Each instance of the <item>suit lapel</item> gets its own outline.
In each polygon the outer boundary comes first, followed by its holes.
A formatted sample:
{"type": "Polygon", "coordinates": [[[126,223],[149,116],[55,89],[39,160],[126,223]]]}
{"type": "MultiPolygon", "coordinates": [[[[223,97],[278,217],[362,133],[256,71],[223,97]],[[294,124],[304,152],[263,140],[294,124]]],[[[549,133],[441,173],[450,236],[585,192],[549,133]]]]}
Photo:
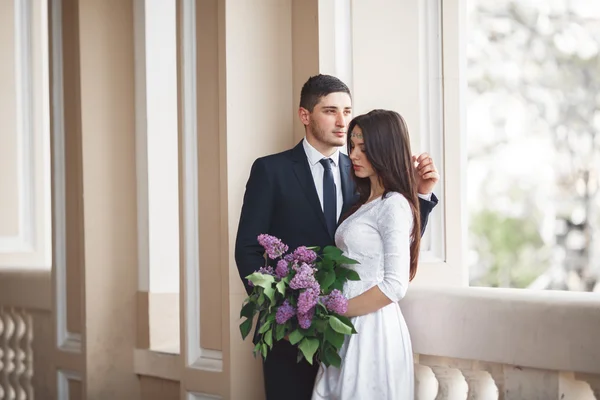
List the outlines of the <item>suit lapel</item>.
{"type": "Polygon", "coordinates": [[[344,215],[353,204],[357,201],[357,197],[355,193],[355,186],[352,180],[351,173],[351,163],[349,158],[344,153],[340,153],[339,161],[340,169],[340,173],[342,185],[343,203],[342,211],[341,215],[344,215]]]}
{"type": "Polygon", "coordinates": [[[324,229],[328,232],[327,226],[318,196],[305,152],[301,141],[299,144],[292,149],[293,170],[311,207],[318,216],[322,224],[324,229]]]}

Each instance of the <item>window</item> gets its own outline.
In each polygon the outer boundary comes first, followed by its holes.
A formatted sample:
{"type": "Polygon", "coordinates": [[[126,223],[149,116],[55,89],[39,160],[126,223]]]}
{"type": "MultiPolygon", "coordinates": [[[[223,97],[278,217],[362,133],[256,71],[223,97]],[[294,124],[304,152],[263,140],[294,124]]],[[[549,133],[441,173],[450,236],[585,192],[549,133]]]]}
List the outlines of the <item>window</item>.
{"type": "Polygon", "coordinates": [[[177,89],[176,26],[176,1],[152,0],[136,1],[135,16],[136,42],[136,139],[137,152],[139,267],[140,313],[147,313],[148,329],[147,344],[151,350],[179,353],[179,211],[177,89]]]}
{"type": "Polygon", "coordinates": [[[587,291],[600,290],[600,212],[599,180],[600,162],[600,81],[598,75],[600,60],[600,5],[594,2],[559,0],[554,1],[470,0],[468,4],[468,179],[469,241],[468,259],[471,285],[484,286],[587,291]]]}

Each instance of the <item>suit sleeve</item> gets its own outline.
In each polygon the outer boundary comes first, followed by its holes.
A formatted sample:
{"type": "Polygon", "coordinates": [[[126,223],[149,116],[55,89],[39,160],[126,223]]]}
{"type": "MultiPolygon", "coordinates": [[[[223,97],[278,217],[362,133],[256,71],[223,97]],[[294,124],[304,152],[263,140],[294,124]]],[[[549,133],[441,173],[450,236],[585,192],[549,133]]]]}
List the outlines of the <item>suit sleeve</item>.
{"type": "Polygon", "coordinates": [[[424,233],[428,222],[429,215],[433,209],[438,203],[438,199],[432,192],[431,200],[426,200],[419,197],[420,212],[421,232],[422,237],[424,233]]]}
{"type": "Polygon", "coordinates": [[[245,277],[254,272],[264,265],[264,250],[257,240],[258,235],[269,232],[272,217],[273,195],[273,187],[264,159],[257,159],[253,164],[247,184],[236,238],[235,251],[235,258],[240,277],[248,293],[252,291],[245,277]]]}

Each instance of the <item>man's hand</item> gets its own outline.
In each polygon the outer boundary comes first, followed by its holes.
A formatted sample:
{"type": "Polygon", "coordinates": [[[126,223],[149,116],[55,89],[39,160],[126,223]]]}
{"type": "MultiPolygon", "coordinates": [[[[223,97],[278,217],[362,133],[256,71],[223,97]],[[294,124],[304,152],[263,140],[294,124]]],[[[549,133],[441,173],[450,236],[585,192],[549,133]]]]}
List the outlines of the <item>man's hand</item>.
{"type": "Polygon", "coordinates": [[[423,153],[418,156],[413,155],[412,159],[415,170],[417,181],[417,185],[418,193],[424,195],[431,193],[435,185],[439,179],[439,175],[431,157],[428,153],[423,153]]]}

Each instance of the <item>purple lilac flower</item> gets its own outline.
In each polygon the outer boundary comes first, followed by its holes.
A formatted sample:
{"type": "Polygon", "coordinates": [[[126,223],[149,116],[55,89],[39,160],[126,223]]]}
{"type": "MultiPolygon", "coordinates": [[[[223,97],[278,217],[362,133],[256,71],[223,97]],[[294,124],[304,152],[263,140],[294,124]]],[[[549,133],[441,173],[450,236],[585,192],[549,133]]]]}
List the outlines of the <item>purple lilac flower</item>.
{"type": "Polygon", "coordinates": [[[277,324],[282,324],[286,323],[289,319],[295,315],[296,311],[293,306],[289,304],[288,300],[285,300],[283,304],[277,309],[276,316],[276,320],[277,324]]]}
{"type": "MultiPolygon", "coordinates": [[[[270,266],[266,266],[268,267],[260,267],[256,272],[270,275],[275,276],[275,272],[274,272],[272,267],[270,266]]],[[[248,281],[248,285],[251,287],[255,286],[254,285],[249,279],[248,281]]]]}
{"type": "Polygon", "coordinates": [[[309,310],[308,311],[307,313],[303,314],[298,313],[298,319],[300,327],[304,329],[308,329],[311,325],[315,310],[314,307],[309,310]]]}
{"type": "Polygon", "coordinates": [[[347,310],[348,305],[348,301],[342,293],[342,292],[335,288],[325,299],[323,303],[329,310],[334,312],[338,314],[344,314],[347,310]]]}
{"type": "Polygon", "coordinates": [[[316,260],[317,256],[317,254],[312,250],[308,249],[304,246],[300,246],[294,251],[292,255],[293,259],[299,261],[297,262],[311,264],[316,260]]]}
{"type": "Polygon", "coordinates": [[[260,245],[264,248],[269,258],[274,259],[283,255],[288,250],[288,246],[281,242],[281,240],[273,236],[265,234],[258,235],[258,241],[260,245]]]}
{"type": "Polygon", "coordinates": [[[303,263],[300,267],[296,268],[296,275],[292,279],[289,284],[290,288],[297,290],[298,289],[304,289],[313,286],[316,281],[314,275],[314,269],[307,264],[303,263]]]}
{"type": "Polygon", "coordinates": [[[314,308],[318,301],[320,290],[318,283],[317,284],[304,290],[299,296],[297,305],[299,314],[306,314],[310,309],[314,308]]]}
{"type": "Polygon", "coordinates": [[[274,271],[272,267],[270,266],[266,266],[268,267],[260,267],[258,271],[256,271],[263,274],[274,275],[274,271]]]}
{"type": "Polygon", "coordinates": [[[275,270],[275,275],[280,279],[288,275],[289,271],[288,264],[288,262],[284,259],[278,261],[277,266],[275,270]]]}

